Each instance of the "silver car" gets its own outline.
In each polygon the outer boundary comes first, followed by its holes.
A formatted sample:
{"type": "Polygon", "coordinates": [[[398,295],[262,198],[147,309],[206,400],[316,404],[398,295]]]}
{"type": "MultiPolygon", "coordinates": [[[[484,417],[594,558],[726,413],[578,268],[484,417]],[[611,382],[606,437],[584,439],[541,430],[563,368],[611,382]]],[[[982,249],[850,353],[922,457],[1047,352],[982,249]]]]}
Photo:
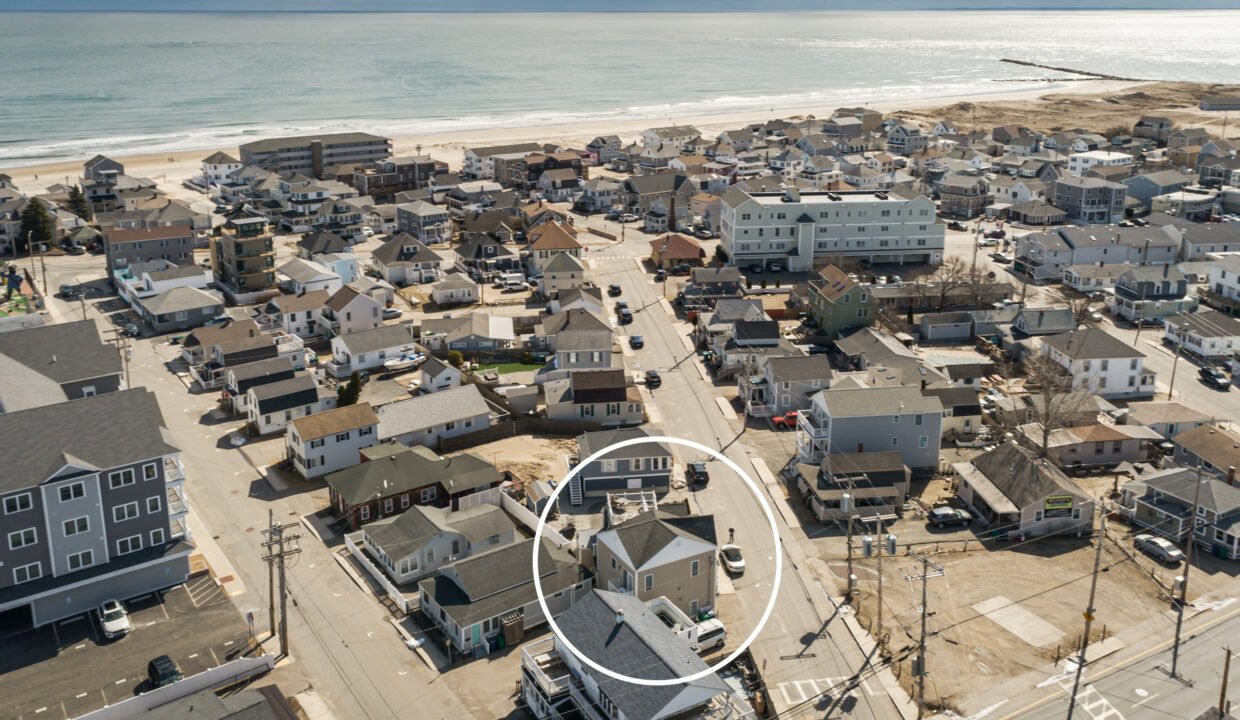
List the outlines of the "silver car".
{"type": "Polygon", "coordinates": [[[1158,537],[1148,534],[1140,534],[1133,537],[1135,547],[1163,563],[1170,565],[1179,565],[1185,558],[1185,554],[1166,538],[1158,537]]]}

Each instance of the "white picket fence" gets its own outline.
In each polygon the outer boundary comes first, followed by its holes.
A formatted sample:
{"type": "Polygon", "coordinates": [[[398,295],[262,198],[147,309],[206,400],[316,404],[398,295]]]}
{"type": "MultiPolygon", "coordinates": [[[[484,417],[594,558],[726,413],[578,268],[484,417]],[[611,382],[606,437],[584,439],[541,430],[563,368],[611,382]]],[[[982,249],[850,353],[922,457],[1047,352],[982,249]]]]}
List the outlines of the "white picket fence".
{"type": "Polygon", "coordinates": [[[361,545],[362,531],[345,535],[345,543],[350,554],[366,571],[403,613],[407,615],[417,608],[416,600],[409,598],[394,585],[383,572],[366,554],[361,545]]]}
{"type": "Polygon", "coordinates": [[[198,692],[233,684],[267,672],[274,668],[276,657],[266,654],[261,656],[240,658],[173,683],[80,716],[75,720],[121,720],[134,717],[198,692]]]}

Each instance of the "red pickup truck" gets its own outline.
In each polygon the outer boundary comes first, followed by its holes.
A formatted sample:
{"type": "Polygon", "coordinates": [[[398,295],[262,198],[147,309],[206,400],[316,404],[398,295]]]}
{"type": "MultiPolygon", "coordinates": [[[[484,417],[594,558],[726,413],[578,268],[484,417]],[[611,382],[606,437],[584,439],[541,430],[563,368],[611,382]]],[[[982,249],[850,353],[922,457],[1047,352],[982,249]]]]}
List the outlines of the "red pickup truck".
{"type": "Polygon", "coordinates": [[[783,429],[788,430],[795,429],[798,421],[798,411],[791,411],[782,415],[776,416],[772,418],[772,423],[775,429],[783,429]]]}

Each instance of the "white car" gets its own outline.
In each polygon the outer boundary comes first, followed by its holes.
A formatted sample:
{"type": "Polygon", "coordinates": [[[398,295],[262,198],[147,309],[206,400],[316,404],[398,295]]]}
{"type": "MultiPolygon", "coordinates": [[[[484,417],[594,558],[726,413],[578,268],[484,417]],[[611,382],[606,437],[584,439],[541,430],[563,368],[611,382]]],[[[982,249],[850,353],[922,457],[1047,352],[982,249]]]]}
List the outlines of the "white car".
{"type": "Polygon", "coordinates": [[[122,637],[131,631],[132,625],[127,613],[122,603],[116,600],[106,600],[99,607],[97,611],[105,638],[110,639],[122,637]]]}
{"type": "Polygon", "coordinates": [[[729,574],[740,575],[744,573],[745,569],[745,561],[740,546],[733,544],[725,544],[720,547],[719,552],[720,559],[723,564],[725,569],[729,574]]]}
{"type": "Polygon", "coordinates": [[[374,236],[375,232],[371,227],[367,226],[362,226],[360,231],[364,236],[369,237],[374,236]]]}
{"type": "Polygon", "coordinates": [[[1185,559],[1185,554],[1167,539],[1147,534],[1140,534],[1133,537],[1135,547],[1162,562],[1171,565],[1177,565],[1185,559]]]}

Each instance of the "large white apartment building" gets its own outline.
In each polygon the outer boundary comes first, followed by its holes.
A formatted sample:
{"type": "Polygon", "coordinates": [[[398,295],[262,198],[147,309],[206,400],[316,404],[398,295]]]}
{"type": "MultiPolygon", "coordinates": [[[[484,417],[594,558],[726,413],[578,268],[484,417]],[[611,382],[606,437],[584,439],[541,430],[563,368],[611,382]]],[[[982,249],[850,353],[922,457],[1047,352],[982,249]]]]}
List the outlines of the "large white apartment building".
{"type": "Polygon", "coordinates": [[[749,192],[733,186],[722,197],[722,247],[733,266],[778,263],[793,271],[811,271],[815,266],[845,258],[867,259],[873,263],[941,263],[944,251],[945,227],[936,222],[934,203],[925,196],[893,190],[888,192],[842,192],[785,190],[773,192],[749,192]]]}

